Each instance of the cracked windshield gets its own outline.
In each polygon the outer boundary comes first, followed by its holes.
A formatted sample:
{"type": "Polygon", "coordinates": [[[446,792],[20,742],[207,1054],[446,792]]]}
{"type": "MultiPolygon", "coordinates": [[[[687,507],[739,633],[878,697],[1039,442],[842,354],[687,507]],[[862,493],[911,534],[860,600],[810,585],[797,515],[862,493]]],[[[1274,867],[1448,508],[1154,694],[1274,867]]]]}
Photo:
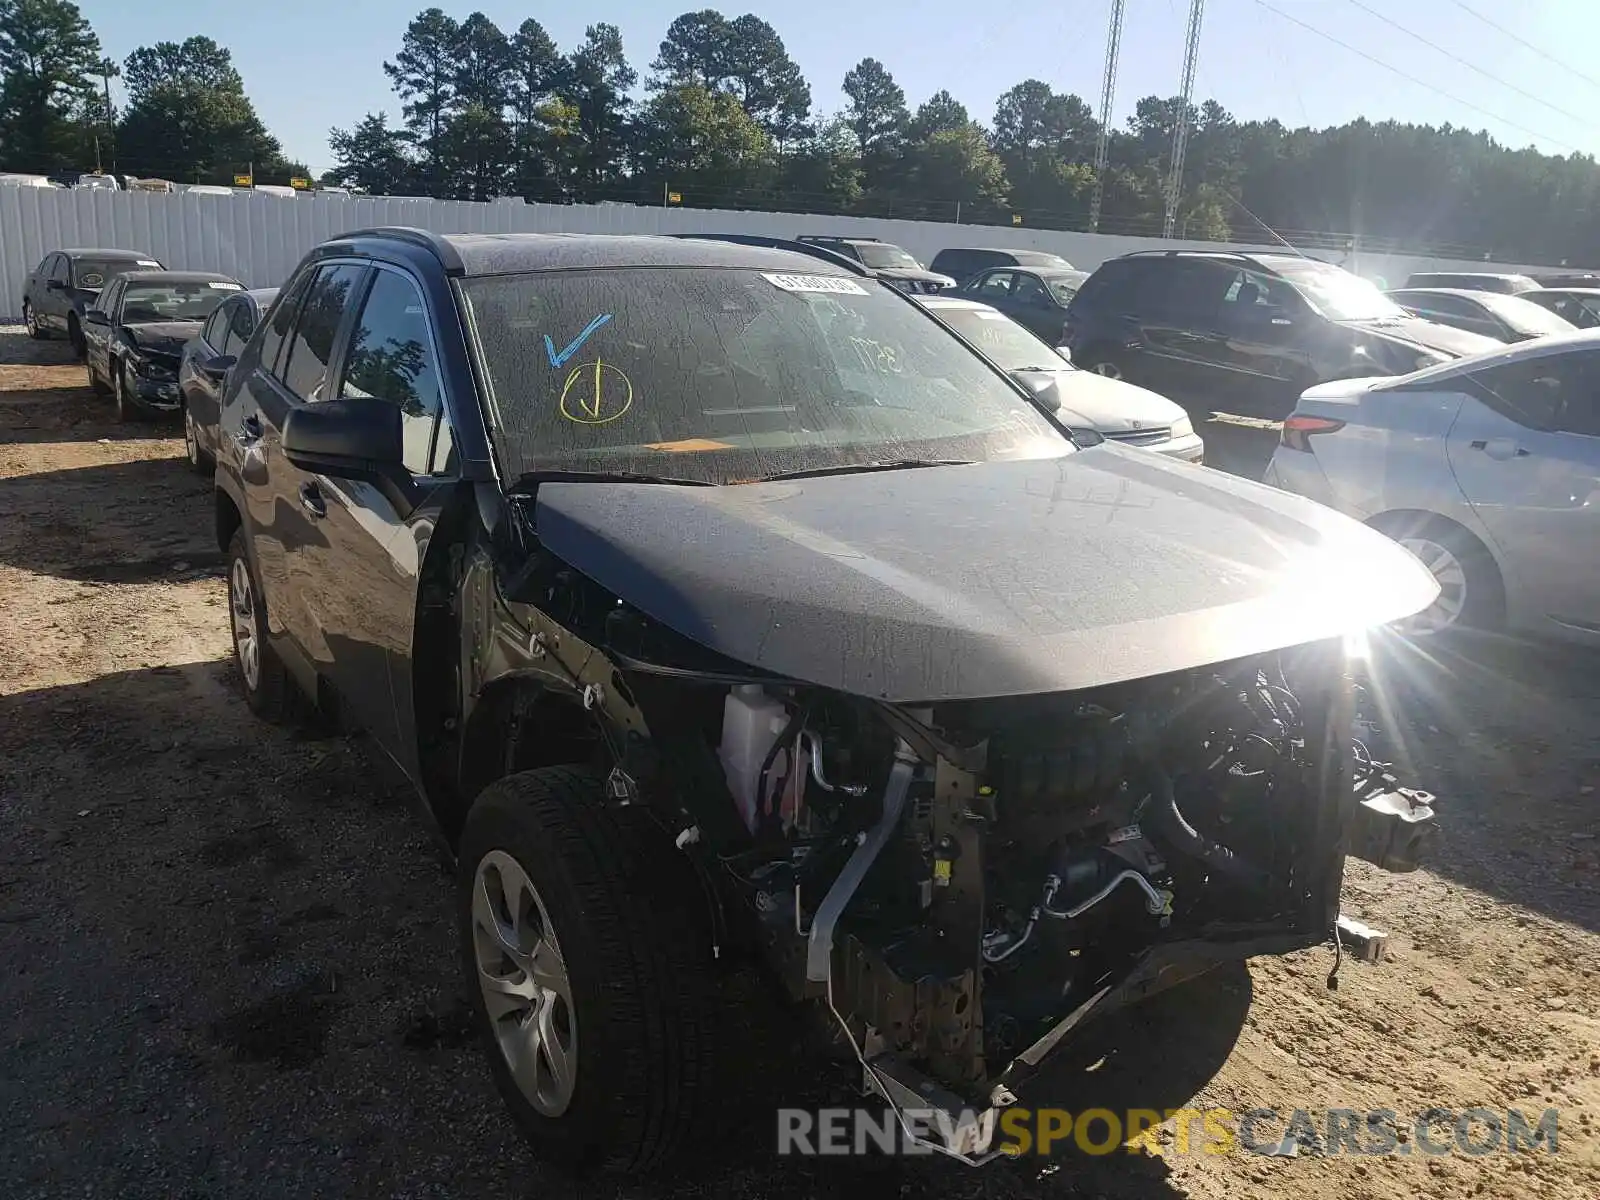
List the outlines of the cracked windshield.
{"type": "Polygon", "coordinates": [[[507,0],[199,5],[187,0],[0,0],[0,1200],[573,1197],[1027,1200],[1596,1200],[1600,1195],[1600,87],[1597,0],[1102,0],[979,11],[951,0],[717,6],[621,0],[575,9],[507,0]]]}

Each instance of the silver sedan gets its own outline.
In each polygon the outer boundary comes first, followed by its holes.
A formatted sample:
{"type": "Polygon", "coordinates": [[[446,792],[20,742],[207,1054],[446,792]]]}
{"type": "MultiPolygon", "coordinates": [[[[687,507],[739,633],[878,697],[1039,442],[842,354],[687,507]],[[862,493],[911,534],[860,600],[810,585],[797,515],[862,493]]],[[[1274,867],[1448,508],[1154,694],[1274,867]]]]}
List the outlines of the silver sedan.
{"type": "Polygon", "coordinates": [[[1265,481],[1334,507],[1395,537],[1427,565],[1442,588],[1436,604],[1408,622],[1413,633],[1434,633],[1454,626],[1497,627],[1600,646],[1600,329],[1539,339],[1399,377],[1337,381],[1307,390],[1284,426],[1265,481]]]}

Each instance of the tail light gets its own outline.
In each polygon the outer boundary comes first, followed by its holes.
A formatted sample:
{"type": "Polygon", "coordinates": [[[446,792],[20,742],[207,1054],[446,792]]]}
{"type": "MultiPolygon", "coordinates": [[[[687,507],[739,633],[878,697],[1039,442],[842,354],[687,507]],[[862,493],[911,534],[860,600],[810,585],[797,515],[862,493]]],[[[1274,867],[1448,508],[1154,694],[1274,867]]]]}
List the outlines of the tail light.
{"type": "Polygon", "coordinates": [[[1296,414],[1288,417],[1283,421],[1280,442],[1283,447],[1302,452],[1310,452],[1309,438],[1316,434],[1339,431],[1347,424],[1343,420],[1296,414]]]}

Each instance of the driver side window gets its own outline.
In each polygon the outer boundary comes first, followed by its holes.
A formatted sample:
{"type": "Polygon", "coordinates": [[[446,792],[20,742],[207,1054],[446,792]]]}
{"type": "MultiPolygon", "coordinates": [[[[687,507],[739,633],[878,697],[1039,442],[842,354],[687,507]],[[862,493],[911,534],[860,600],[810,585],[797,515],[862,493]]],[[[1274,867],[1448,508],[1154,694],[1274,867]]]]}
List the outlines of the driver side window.
{"type": "Polygon", "coordinates": [[[1013,290],[1013,298],[1020,303],[1039,307],[1050,307],[1053,302],[1048,292],[1036,277],[1019,273],[1015,278],[1015,284],[1013,290]]]}

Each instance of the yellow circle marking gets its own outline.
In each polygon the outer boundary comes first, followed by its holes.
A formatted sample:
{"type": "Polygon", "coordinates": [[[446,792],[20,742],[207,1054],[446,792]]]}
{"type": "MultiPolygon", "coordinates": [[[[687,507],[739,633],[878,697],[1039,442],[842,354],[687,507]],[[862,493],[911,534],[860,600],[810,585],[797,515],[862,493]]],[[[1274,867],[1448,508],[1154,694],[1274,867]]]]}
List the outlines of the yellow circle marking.
{"type": "Polygon", "coordinates": [[[575,367],[568,377],[561,393],[559,404],[561,414],[567,419],[576,423],[593,425],[604,424],[619,418],[629,410],[633,401],[633,387],[627,375],[618,368],[598,360],[575,367]]]}

